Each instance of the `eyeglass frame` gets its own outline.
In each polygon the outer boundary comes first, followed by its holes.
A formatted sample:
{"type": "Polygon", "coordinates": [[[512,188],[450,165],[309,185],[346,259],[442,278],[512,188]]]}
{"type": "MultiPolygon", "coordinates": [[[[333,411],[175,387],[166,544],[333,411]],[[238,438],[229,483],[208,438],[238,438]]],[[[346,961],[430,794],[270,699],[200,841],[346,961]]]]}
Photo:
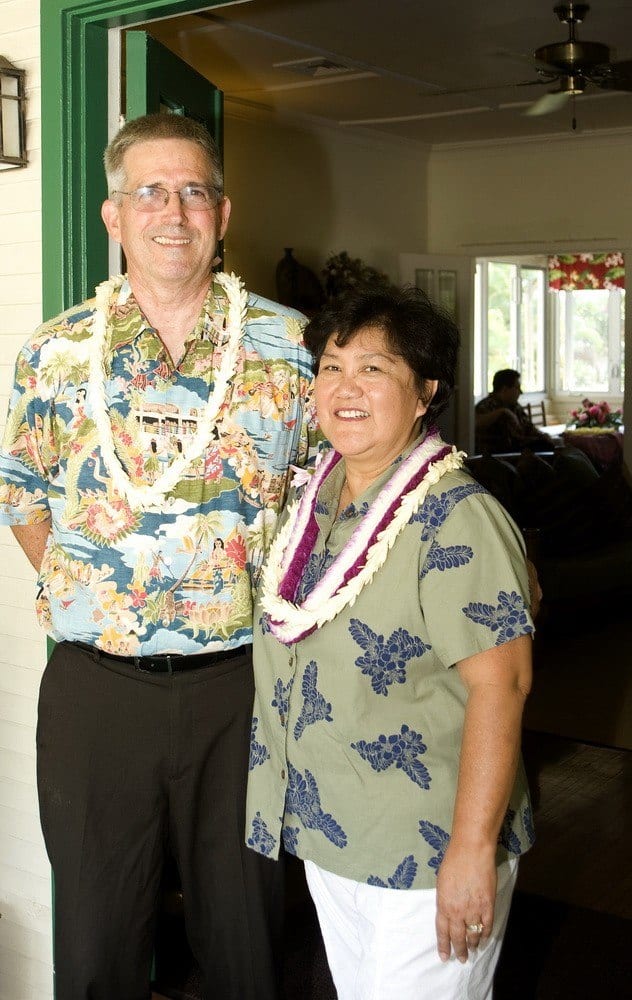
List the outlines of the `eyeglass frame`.
{"type": "Polygon", "coordinates": [[[137,211],[148,214],[159,211],[168,205],[172,194],[178,194],[181,206],[193,211],[210,211],[217,207],[224,195],[222,190],[212,185],[189,183],[178,189],[168,189],[161,185],[141,185],[130,192],[114,188],[109,195],[120,194],[130,196],[132,208],[137,211]],[[134,203],[133,196],[144,190],[161,191],[165,197],[162,207],[152,208],[142,208],[134,203]],[[197,207],[185,204],[181,194],[188,188],[197,188],[204,189],[210,197],[208,205],[197,207]],[[210,199],[211,192],[217,196],[214,204],[210,199]]]}

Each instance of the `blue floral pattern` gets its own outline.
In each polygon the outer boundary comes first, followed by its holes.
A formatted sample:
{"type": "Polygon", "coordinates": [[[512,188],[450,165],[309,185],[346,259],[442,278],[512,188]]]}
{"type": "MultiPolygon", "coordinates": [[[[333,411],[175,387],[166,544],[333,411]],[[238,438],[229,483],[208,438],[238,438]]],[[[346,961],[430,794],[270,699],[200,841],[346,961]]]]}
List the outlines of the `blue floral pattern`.
{"type": "Polygon", "coordinates": [[[437,852],[436,855],[430,858],[427,863],[430,868],[434,869],[436,874],[443,860],[450,838],[449,833],[437,825],[425,820],[419,820],[419,832],[427,843],[437,852]]]}
{"type": "Polygon", "coordinates": [[[377,694],[387,697],[389,686],[395,683],[402,684],[406,682],[406,664],[413,658],[420,657],[431,648],[418,637],[412,635],[404,628],[397,629],[386,639],[372,630],[369,626],[358,619],[354,618],[350,620],[349,631],[353,639],[364,650],[364,654],[356,659],[355,663],[361,670],[363,674],[371,678],[372,689],[377,694]]]}
{"type": "Polygon", "coordinates": [[[274,697],[271,701],[271,706],[277,708],[281,725],[285,727],[289,709],[289,699],[293,684],[294,677],[291,677],[285,686],[281,678],[277,678],[274,687],[274,697]]]}
{"type": "Polygon", "coordinates": [[[329,813],[325,813],[322,808],[317,783],[310,771],[306,768],[304,776],[288,761],[288,783],[285,804],[287,813],[297,816],[307,829],[318,830],[337,847],[344,848],[347,844],[347,836],[342,828],[329,813]]]}
{"type": "Polygon", "coordinates": [[[413,855],[408,855],[397,867],[394,873],[385,881],[379,877],[371,874],[367,879],[368,884],[384,888],[399,889],[408,889],[412,887],[415,877],[417,873],[418,865],[413,855]]]}
{"type": "Polygon", "coordinates": [[[318,669],[316,662],[312,660],[306,665],[301,688],[304,700],[300,715],[295,725],[293,734],[295,739],[299,740],[307,726],[312,725],[320,721],[332,722],[332,706],[317,689],[318,669]]]}
{"type": "Polygon", "coordinates": [[[411,517],[410,523],[418,522],[424,525],[421,535],[423,542],[432,540],[449,515],[459,502],[476,493],[487,493],[488,491],[478,483],[472,482],[454,488],[439,495],[429,495],[421,506],[411,517]]]}
{"type": "Polygon", "coordinates": [[[282,828],[282,837],[285,850],[289,853],[296,856],[298,851],[298,842],[299,828],[286,825],[282,828]]]}
{"type": "Polygon", "coordinates": [[[426,752],[427,748],[422,740],[422,736],[403,724],[399,733],[388,735],[382,734],[371,742],[361,740],[351,744],[351,748],[357,751],[364,760],[377,772],[384,771],[393,765],[420,787],[429,790],[431,778],[427,768],[418,758],[426,752]]]}
{"type": "Polygon", "coordinates": [[[451,568],[456,568],[465,565],[472,559],[474,554],[472,548],[466,545],[456,545],[441,547],[435,539],[432,544],[429,550],[420,574],[420,579],[423,579],[431,570],[436,569],[442,572],[451,568]]]}
{"type": "Polygon", "coordinates": [[[467,618],[478,624],[483,625],[498,634],[494,645],[501,645],[517,637],[534,632],[533,627],[529,624],[524,599],[515,590],[510,593],[501,590],[498,594],[498,605],[492,605],[481,602],[473,602],[462,609],[467,618]]]}
{"type": "Polygon", "coordinates": [[[302,602],[315,587],[329,567],[333,561],[334,557],[326,547],[322,553],[312,553],[307,563],[297,591],[297,602],[302,602]]]}
{"type": "Polygon", "coordinates": [[[265,745],[257,742],[256,737],[256,731],[259,720],[257,717],[253,717],[251,724],[250,751],[249,762],[249,771],[253,770],[258,765],[260,765],[270,758],[270,753],[265,745]]]}
{"type": "Polygon", "coordinates": [[[274,848],[276,843],[274,836],[269,831],[265,822],[262,818],[258,811],[252,821],[251,834],[247,841],[248,846],[254,849],[259,853],[265,856],[269,856],[274,848]]]}
{"type": "Polygon", "coordinates": [[[521,847],[520,840],[516,833],[511,829],[516,815],[515,810],[509,808],[506,813],[499,836],[498,841],[510,854],[521,855],[521,847]]]}

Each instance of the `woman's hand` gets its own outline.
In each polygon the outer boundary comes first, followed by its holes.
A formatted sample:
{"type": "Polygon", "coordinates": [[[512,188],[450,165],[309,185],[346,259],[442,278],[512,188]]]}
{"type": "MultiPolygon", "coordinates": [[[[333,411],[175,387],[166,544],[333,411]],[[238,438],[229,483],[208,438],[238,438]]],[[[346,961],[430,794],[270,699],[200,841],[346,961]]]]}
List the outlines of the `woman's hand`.
{"type": "Polygon", "coordinates": [[[451,844],[448,848],[438,873],[436,930],[439,955],[442,961],[448,961],[452,950],[459,961],[466,962],[469,949],[473,949],[490,934],[493,924],[497,878],[495,860],[495,844],[490,848],[459,848],[451,844]]]}

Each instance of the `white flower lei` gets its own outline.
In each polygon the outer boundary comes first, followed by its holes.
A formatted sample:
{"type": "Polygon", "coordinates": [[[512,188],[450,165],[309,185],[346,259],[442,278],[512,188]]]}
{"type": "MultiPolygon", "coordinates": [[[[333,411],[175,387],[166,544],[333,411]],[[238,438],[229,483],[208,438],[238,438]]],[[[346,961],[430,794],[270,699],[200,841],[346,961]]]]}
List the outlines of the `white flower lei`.
{"type": "Polygon", "coordinates": [[[105,397],[105,385],[107,378],[106,362],[108,347],[107,334],[111,300],[121,289],[124,278],[119,276],[102,283],[96,288],[96,310],[92,323],[92,335],[90,339],[89,386],[93,417],[97,429],[101,456],[117,492],[126,499],[131,509],[163,509],[167,506],[166,495],[173,490],[190,464],[203,455],[211,440],[218,416],[230,390],[230,383],[236,372],[241,335],[247,307],[247,293],[242,282],[234,273],[228,274],[221,272],[213,276],[225,291],[228,299],[227,338],[219,371],[216,375],[214,387],[194,435],[186,448],[151,485],[134,485],[122,465],[115,451],[112,428],[105,397]]]}
{"type": "Polygon", "coordinates": [[[330,621],[346,607],[353,604],[362,590],[384,563],[396,539],[425,498],[429,488],[445,474],[462,466],[464,454],[454,449],[440,457],[447,447],[437,433],[431,433],[408,457],[382,489],[351,537],[318,583],[301,604],[295,604],[281,597],[282,585],[315,509],[320,485],[340,456],[334,451],[330,452],[313,475],[301,498],[292,505],[288,512],[288,518],[272,544],[262,576],[262,607],[269,617],[270,631],[284,644],[289,645],[330,621]],[[369,541],[382,520],[401,495],[401,502],[389,522],[370,546],[369,541]],[[421,481],[412,489],[406,489],[425,465],[429,466],[421,481]],[[346,576],[366,553],[364,564],[345,584],[346,576]]]}

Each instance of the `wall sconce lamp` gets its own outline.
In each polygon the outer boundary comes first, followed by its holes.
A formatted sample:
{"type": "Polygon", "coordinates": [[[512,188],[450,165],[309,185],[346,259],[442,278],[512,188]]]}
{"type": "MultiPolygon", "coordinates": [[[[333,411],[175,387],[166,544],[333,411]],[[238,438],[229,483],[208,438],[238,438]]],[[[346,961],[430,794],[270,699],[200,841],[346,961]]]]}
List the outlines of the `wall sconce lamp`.
{"type": "Polygon", "coordinates": [[[0,171],[27,165],[26,140],[25,81],[26,71],[16,67],[0,54],[0,171]]]}

